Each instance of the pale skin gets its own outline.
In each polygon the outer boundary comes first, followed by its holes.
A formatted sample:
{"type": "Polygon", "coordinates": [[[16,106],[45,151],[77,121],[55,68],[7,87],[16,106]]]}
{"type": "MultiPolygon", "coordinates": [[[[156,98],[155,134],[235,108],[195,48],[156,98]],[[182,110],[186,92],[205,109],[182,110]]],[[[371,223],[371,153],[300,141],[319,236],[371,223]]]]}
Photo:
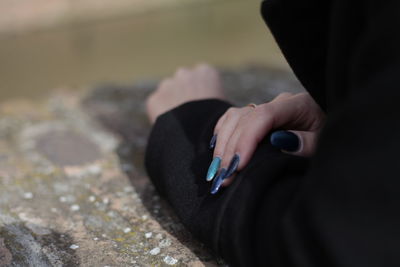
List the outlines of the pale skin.
{"type": "MultiPolygon", "coordinates": [[[[301,144],[299,150],[290,154],[307,157],[313,155],[320,130],[325,120],[325,115],[308,93],[293,94],[289,93],[282,93],[270,102],[260,104],[256,106],[234,107],[229,108],[220,118],[215,127],[214,132],[218,136],[214,151],[214,157],[221,157],[221,168],[227,168],[232,158],[236,154],[240,155],[240,160],[237,171],[241,170],[247,165],[260,141],[269,133],[277,129],[290,130],[298,136],[301,144]]],[[[155,91],[149,97],[146,102],[147,112],[150,122],[154,123],[158,116],[179,105],[189,101],[214,98],[226,100],[218,71],[214,68],[205,64],[200,64],[191,69],[187,68],[181,68],[171,77],[163,80],[155,91]]],[[[233,181],[235,174],[223,182],[223,187],[228,185],[233,181]]]]}

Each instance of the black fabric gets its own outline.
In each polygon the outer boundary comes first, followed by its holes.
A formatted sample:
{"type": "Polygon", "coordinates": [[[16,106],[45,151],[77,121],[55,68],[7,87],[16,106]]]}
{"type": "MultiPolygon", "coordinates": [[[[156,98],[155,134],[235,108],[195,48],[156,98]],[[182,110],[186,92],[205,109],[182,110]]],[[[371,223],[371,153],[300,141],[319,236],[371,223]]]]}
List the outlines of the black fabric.
{"type": "Polygon", "coordinates": [[[261,143],[250,163],[235,179],[234,183],[214,196],[208,193],[210,186],[205,180],[205,175],[212,158],[208,145],[216,121],[231,104],[218,100],[205,100],[186,103],[158,117],[150,137],[146,157],[146,165],[149,175],[162,195],[170,202],[187,228],[233,266],[400,266],[400,142],[400,124],[398,106],[400,98],[400,0],[372,0],[360,1],[338,0],[325,1],[315,0],[267,0],[262,5],[263,15],[293,70],[308,91],[327,113],[327,122],[321,134],[317,151],[314,157],[307,159],[284,154],[270,146],[267,141],[261,143]]]}

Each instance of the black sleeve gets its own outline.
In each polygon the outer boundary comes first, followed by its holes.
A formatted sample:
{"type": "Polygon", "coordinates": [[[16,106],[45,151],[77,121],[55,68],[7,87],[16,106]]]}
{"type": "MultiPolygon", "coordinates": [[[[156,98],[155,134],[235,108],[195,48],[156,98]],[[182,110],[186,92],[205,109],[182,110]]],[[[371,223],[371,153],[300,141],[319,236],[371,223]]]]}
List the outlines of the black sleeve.
{"type": "Polygon", "coordinates": [[[265,141],[261,143],[250,163],[236,178],[231,186],[215,195],[208,194],[210,185],[204,178],[213,153],[207,148],[216,121],[230,105],[217,100],[207,100],[187,103],[161,116],[157,121],[152,131],[146,156],[146,164],[149,175],[159,190],[170,202],[188,229],[234,266],[400,266],[400,121],[399,117],[400,83],[400,40],[398,31],[400,2],[391,0],[381,2],[369,1],[370,21],[357,43],[357,48],[349,57],[348,71],[348,90],[341,103],[332,108],[321,136],[317,152],[310,162],[302,158],[286,155],[273,148],[265,141]]]}
{"type": "Polygon", "coordinates": [[[269,262],[277,249],[275,242],[276,228],[279,220],[307,167],[307,159],[286,155],[269,145],[267,138],[260,145],[247,167],[237,175],[233,184],[215,195],[210,194],[211,184],[205,180],[207,170],[212,158],[213,153],[208,147],[217,120],[231,105],[221,100],[205,100],[186,103],[160,116],[155,123],[150,136],[146,154],[146,167],[149,175],[159,192],[169,201],[184,224],[195,236],[212,248],[214,252],[222,256],[231,264],[235,266],[253,266],[257,264],[269,262]],[[285,176],[284,182],[279,180],[285,176]]]}

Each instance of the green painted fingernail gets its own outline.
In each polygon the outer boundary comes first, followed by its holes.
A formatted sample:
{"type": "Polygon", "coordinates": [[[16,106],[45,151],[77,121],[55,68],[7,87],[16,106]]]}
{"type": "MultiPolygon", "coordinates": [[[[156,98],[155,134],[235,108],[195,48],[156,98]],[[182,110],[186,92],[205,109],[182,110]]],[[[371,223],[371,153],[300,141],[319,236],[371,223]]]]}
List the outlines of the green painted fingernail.
{"type": "Polygon", "coordinates": [[[211,163],[208,170],[206,178],[207,181],[211,181],[213,179],[219,168],[221,163],[221,158],[219,157],[215,157],[211,163]]]}

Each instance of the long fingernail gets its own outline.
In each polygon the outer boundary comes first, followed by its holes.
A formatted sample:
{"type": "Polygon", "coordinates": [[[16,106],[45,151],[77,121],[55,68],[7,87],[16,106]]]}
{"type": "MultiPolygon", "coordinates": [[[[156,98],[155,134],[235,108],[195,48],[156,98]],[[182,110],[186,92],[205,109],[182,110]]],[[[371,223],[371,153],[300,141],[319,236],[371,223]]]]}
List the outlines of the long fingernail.
{"type": "Polygon", "coordinates": [[[215,157],[211,163],[208,170],[206,178],[207,181],[211,181],[213,179],[219,168],[220,167],[221,159],[220,157],[215,157]]]}
{"type": "Polygon", "coordinates": [[[226,175],[226,178],[230,177],[236,170],[239,164],[240,160],[240,156],[237,154],[235,154],[232,159],[228,167],[226,175]]]}
{"type": "Polygon", "coordinates": [[[226,172],[228,171],[224,168],[222,168],[220,172],[213,182],[211,189],[211,194],[216,194],[219,190],[220,187],[222,183],[226,177],[226,172]]]}
{"type": "Polygon", "coordinates": [[[216,143],[217,136],[218,135],[214,134],[211,139],[209,144],[209,148],[212,149],[215,147],[216,143]]]}
{"type": "Polygon", "coordinates": [[[273,133],[272,132],[270,139],[271,144],[276,147],[283,150],[290,152],[294,152],[298,150],[300,145],[300,141],[298,136],[292,132],[288,131],[277,131],[273,133]]]}

